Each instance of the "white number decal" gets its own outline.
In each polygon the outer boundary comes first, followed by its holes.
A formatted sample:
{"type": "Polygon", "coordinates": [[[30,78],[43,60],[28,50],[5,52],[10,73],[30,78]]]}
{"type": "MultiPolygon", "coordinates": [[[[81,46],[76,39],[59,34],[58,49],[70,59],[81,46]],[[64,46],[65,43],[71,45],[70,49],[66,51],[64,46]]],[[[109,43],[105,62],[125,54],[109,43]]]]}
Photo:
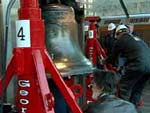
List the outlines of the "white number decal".
{"type": "Polygon", "coordinates": [[[23,27],[21,27],[17,34],[17,37],[22,39],[19,40],[25,40],[24,36],[25,38],[25,35],[23,33],[23,27]]]}
{"type": "Polygon", "coordinates": [[[31,46],[30,41],[30,21],[28,20],[20,20],[16,21],[16,33],[17,43],[16,41],[17,47],[30,47],[31,46]]]}
{"type": "Polygon", "coordinates": [[[94,38],[94,32],[95,31],[91,30],[89,32],[89,38],[94,38]]]}

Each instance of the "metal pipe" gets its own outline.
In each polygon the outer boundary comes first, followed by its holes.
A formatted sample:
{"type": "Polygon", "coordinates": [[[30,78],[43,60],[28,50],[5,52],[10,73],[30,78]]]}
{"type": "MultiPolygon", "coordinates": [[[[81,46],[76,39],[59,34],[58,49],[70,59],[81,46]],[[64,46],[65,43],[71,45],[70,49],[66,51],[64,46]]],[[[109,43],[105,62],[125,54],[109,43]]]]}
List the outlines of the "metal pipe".
{"type": "Polygon", "coordinates": [[[128,11],[125,5],[123,0],[119,0],[122,8],[128,20],[130,18],[129,15],[128,11]]]}
{"type": "MultiPolygon", "coordinates": [[[[6,65],[7,60],[6,62],[7,54],[7,49],[8,35],[9,26],[10,18],[9,19],[10,15],[11,9],[13,6],[16,0],[10,0],[10,2],[8,4],[6,12],[5,25],[4,24],[5,28],[5,29],[3,41],[3,45],[2,49],[3,47],[2,56],[2,75],[3,79],[5,77],[6,65]]],[[[3,87],[2,87],[2,97],[0,101],[0,103],[2,103],[6,101],[6,98],[4,97],[6,97],[3,87]]],[[[3,105],[1,105],[0,109],[0,113],[3,113],[3,105]]],[[[3,85],[4,84],[2,80],[2,85],[3,86],[3,85]]]]}

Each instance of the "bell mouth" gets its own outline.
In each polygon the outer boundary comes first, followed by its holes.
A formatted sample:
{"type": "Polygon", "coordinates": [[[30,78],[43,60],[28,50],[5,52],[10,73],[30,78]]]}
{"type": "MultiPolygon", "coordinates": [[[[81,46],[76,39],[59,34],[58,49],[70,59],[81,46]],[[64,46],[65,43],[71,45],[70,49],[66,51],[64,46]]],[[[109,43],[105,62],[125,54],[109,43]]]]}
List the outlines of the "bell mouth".
{"type": "Polygon", "coordinates": [[[89,62],[85,63],[55,63],[56,67],[59,71],[63,77],[73,75],[80,75],[85,74],[92,73],[93,69],[94,69],[91,63],[89,62]]]}

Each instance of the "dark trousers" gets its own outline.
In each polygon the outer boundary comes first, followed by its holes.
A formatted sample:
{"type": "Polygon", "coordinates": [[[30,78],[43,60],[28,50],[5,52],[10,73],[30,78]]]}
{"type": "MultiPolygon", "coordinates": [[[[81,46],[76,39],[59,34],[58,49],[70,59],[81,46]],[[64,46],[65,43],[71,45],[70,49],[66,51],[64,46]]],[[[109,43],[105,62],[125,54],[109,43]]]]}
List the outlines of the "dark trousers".
{"type": "Polygon", "coordinates": [[[146,72],[134,71],[126,71],[124,76],[121,77],[123,78],[121,78],[119,86],[120,86],[120,96],[122,99],[132,102],[138,109],[138,104],[141,98],[142,92],[144,88],[145,84],[148,80],[150,76],[150,75],[146,74],[144,73],[146,72]]]}
{"type": "Polygon", "coordinates": [[[70,111],[68,106],[64,98],[56,85],[52,79],[49,79],[48,81],[50,89],[54,96],[55,100],[55,106],[54,107],[55,113],[69,113],[69,111],[70,111]]]}

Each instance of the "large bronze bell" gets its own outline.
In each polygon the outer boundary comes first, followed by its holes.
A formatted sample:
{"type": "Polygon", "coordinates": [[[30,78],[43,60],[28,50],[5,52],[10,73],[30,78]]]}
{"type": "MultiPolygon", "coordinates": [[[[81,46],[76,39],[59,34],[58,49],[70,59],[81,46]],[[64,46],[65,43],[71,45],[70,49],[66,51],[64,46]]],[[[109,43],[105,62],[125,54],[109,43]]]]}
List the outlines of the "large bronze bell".
{"type": "Polygon", "coordinates": [[[80,49],[78,41],[77,25],[75,19],[74,12],[72,8],[68,6],[52,4],[42,8],[42,15],[45,22],[46,32],[46,47],[50,55],[59,71],[63,76],[74,75],[84,74],[92,72],[92,64],[83,54],[80,49]]]}

